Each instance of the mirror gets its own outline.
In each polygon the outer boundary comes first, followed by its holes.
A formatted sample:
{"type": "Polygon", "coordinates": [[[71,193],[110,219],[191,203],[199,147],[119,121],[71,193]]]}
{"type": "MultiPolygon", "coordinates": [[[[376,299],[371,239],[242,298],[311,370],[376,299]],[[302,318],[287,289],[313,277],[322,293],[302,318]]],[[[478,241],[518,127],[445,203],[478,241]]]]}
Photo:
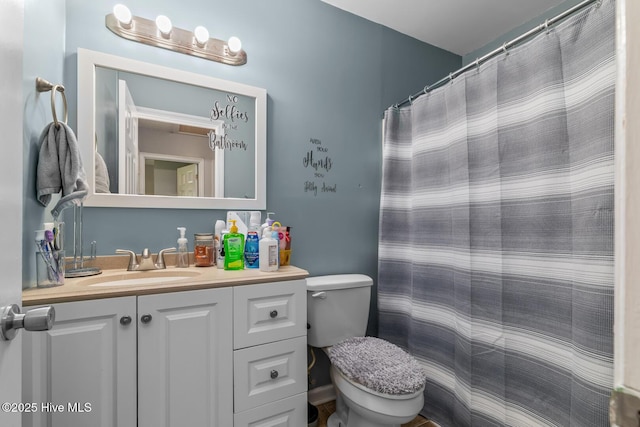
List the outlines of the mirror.
{"type": "Polygon", "coordinates": [[[265,210],[266,206],[266,90],[233,82],[84,49],[78,49],[78,140],[90,189],[85,206],[164,208],[265,210]]]}

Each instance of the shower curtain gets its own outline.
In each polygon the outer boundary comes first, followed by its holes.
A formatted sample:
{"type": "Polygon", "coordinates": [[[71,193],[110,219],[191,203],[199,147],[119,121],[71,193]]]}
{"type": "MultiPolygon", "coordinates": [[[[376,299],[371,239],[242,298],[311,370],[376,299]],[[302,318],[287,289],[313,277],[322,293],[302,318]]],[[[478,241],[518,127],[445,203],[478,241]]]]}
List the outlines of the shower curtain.
{"type": "Polygon", "coordinates": [[[386,110],[379,240],[379,269],[378,286],[379,336],[408,350],[423,366],[428,375],[422,414],[443,426],[608,426],[608,400],[613,384],[613,246],[614,169],[613,148],[615,57],[615,1],[606,0],[588,7],[532,38],[413,101],[409,107],[386,110]]]}

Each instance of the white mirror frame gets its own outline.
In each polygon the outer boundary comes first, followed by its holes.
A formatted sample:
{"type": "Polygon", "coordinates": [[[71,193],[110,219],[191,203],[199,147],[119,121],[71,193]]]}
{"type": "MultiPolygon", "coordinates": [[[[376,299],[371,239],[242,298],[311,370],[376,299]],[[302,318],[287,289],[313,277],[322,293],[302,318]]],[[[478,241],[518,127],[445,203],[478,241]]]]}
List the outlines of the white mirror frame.
{"type": "Polygon", "coordinates": [[[79,48],[78,53],[77,117],[78,141],[89,186],[89,193],[84,203],[84,206],[134,208],[160,208],[262,210],[266,210],[266,90],[238,83],[103,53],[79,48]],[[235,198],[183,197],[105,193],[95,193],[95,156],[94,151],[96,67],[115,69],[189,84],[255,98],[256,127],[255,132],[255,199],[235,198]]]}

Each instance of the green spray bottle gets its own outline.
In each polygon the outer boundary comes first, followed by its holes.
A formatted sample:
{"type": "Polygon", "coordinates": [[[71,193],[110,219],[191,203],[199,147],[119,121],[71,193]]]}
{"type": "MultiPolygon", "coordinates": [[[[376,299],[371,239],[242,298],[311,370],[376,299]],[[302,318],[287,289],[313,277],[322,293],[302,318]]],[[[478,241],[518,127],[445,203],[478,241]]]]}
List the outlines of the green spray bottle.
{"type": "Polygon", "coordinates": [[[232,224],[229,233],[224,235],[224,252],[225,250],[224,267],[225,270],[240,270],[244,269],[244,235],[239,233],[236,224],[236,220],[229,220],[232,224]]]}

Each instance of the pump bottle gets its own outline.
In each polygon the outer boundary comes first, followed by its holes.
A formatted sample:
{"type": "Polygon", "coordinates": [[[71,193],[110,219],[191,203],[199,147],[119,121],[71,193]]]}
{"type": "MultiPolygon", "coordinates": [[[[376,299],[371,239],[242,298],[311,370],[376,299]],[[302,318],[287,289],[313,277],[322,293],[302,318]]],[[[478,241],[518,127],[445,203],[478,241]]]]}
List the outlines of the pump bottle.
{"type": "Polygon", "coordinates": [[[274,222],[274,220],[269,216],[275,213],[273,212],[267,212],[265,223],[261,225],[259,233],[259,237],[262,238],[264,233],[264,230],[269,227],[271,227],[274,222]]]}
{"type": "Polygon", "coordinates": [[[278,241],[272,237],[273,233],[271,227],[266,227],[263,232],[263,236],[259,243],[259,259],[260,257],[259,269],[266,272],[273,271],[277,271],[279,267],[278,250],[278,241]]]}
{"type": "Polygon", "coordinates": [[[177,229],[180,233],[180,236],[177,241],[178,248],[177,249],[177,255],[176,266],[178,267],[185,268],[189,266],[189,254],[187,245],[189,240],[185,237],[186,229],[185,227],[177,227],[177,229]]]}
{"type": "Polygon", "coordinates": [[[236,224],[236,220],[229,220],[233,224],[230,228],[230,232],[224,236],[224,269],[227,270],[240,270],[244,269],[244,235],[239,233],[236,224]]]}

